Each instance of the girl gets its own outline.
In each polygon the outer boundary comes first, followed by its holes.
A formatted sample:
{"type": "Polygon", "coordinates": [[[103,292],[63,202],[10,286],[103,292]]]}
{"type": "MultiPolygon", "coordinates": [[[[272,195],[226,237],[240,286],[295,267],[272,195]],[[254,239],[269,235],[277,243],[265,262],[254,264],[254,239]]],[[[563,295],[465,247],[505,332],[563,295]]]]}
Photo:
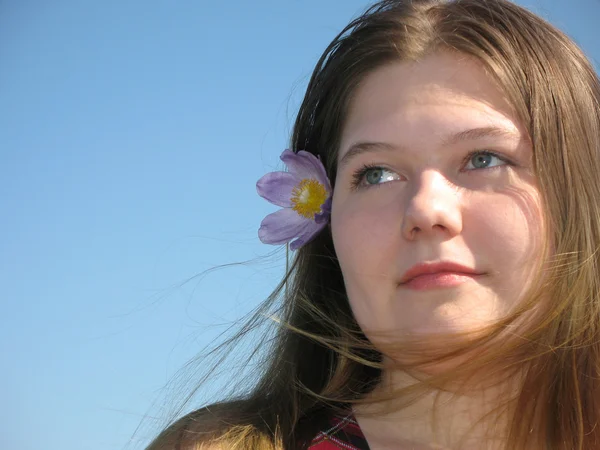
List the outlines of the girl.
{"type": "Polygon", "coordinates": [[[600,214],[600,83],[589,61],[569,38],[537,16],[506,0],[383,0],[347,26],[328,47],[314,70],[294,126],[291,149],[281,156],[289,172],[268,174],[257,185],[260,194],[284,208],[265,219],[258,234],[265,243],[290,243],[290,250],[298,249],[285,278],[259,314],[280,301],[279,326],[259,381],[248,394],[204,407],[175,422],[158,436],[147,450],[204,449],[525,449],[588,450],[600,448],[600,285],[599,280],[600,214]]]}

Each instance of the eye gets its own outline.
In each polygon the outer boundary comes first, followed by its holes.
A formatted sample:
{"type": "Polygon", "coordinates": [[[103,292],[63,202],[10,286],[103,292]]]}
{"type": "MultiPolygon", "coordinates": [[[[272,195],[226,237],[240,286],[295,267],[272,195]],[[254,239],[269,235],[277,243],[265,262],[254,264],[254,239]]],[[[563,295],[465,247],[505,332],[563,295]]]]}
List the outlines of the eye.
{"type": "Polygon", "coordinates": [[[484,169],[491,168],[502,165],[510,164],[508,160],[493,152],[489,151],[474,151],[469,154],[465,159],[466,164],[465,169],[466,170],[484,169]]]}
{"type": "Polygon", "coordinates": [[[352,187],[356,189],[357,188],[380,185],[392,181],[399,180],[400,176],[394,172],[383,167],[366,165],[362,167],[353,174],[352,187]]]}

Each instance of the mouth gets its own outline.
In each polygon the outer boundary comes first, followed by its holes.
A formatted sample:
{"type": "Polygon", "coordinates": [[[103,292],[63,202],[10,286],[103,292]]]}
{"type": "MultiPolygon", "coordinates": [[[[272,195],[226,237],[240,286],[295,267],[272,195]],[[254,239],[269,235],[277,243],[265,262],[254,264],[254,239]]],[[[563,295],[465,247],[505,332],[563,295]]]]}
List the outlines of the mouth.
{"type": "Polygon", "coordinates": [[[450,287],[459,285],[466,282],[470,282],[484,274],[474,269],[455,262],[441,261],[443,262],[424,263],[420,263],[414,266],[407,271],[402,278],[399,285],[407,288],[419,290],[426,289],[450,287]]]}
{"type": "Polygon", "coordinates": [[[435,273],[429,273],[416,276],[400,284],[400,286],[408,289],[417,290],[440,289],[453,287],[461,285],[465,283],[472,282],[484,274],[456,272],[437,272],[435,273]]]}

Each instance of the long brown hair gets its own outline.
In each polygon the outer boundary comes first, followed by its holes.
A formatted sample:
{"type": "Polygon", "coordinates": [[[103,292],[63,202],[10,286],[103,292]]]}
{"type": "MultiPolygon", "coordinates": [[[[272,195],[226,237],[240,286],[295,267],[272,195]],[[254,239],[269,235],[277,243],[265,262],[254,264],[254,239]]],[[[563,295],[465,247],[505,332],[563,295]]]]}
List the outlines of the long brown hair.
{"type": "MultiPolygon", "coordinates": [[[[331,180],[335,180],[337,155],[341,132],[353,93],[365,76],[385,64],[418,59],[437,51],[453,51],[475,58],[503,90],[521,123],[527,129],[534,151],[534,165],[543,201],[547,225],[544,274],[516,312],[470,343],[471,347],[488,343],[545,297],[545,310],[520,331],[519,338],[487,349],[484,358],[473,360],[459,368],[464,375],[494,361],[505,361],[505,366],[520,370],[522,383],[510,407],[519,413],[509,424],[506,449],[540,448],[567,450],[600,448],[600,270],[600,182],[600,82],[589,61],[571,40],[541,18],[506,0],[385,0],[377,3],[348,25],[326,49],[313,72],[293,130],[291,148],[315,153],[324,161],[331,180]]],[[[258,345],[270,344],[258,383],[244,395],[200,409],[171,424],[147,450],[186,448],[215,438],[227,448],[245,449],[268,448],[298,449],[306,447],[314,433],[332,410],[343,410],[364,397],[379,381],[381,356],[367,341],[352,315],[329,229],[325,229],[318,237],[297,252],[282,283],[227,345],[235,344],[259,324],[264,316],[278,315],[276,336],[258,345]]],[[[457,354],[455,349],[433,359],[457,354]]]]}

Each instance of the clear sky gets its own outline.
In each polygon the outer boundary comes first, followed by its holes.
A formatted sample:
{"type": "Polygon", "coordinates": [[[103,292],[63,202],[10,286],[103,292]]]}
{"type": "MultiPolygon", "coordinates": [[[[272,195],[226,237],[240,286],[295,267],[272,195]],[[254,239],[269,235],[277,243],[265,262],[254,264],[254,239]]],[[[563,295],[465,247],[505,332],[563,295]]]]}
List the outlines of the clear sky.
{"type": "MultiPolygon", "coordinates": [[[[183,284],[186,279],[214,266],[268,255],[275,249],[259,243],[256,233],[262,217],[276,209],[255,194],[255,181],[267,171],[282,168],[277,157],[286,146],[293,118],[314,63],[337,32],[369,3],[364,0],[256,0],[252,1],[80,0],[0,1],[0,303],[0,352],[2,359],[0,374],[0,449],[101,450],[141,449],[155,431],[152,419],[134,437],[134,432],[145,413],[160,418],[160,410],[153,406],[166,382],[221,329],[220,325],[248,311],[269,293],[283,272],[284,255],[281,251],[250,264],[220,270],[183,284]]],[[[571,35],[597,63],[600,59],[599,34],[600,0],[525,0],[518,2],[537,11],[571,35]]]]}

